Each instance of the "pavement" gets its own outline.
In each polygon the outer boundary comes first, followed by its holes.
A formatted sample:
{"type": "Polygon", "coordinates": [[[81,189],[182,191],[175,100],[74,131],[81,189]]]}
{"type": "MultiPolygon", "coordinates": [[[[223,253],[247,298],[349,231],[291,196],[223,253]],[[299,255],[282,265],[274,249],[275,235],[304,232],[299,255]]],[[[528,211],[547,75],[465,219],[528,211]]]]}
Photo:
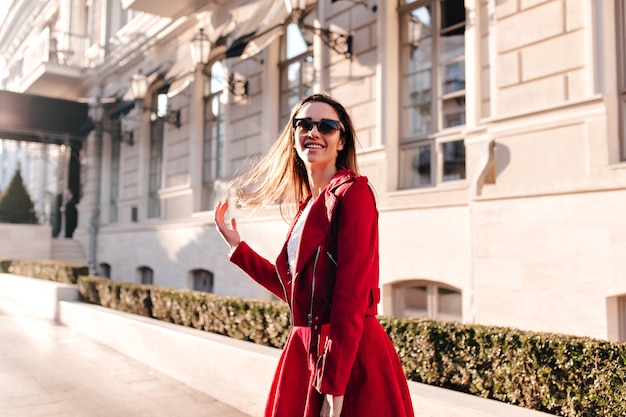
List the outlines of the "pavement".
{"type": "Polygon", "coordinates": [[[67,327],[39,318],[10,313],[0,308],[0,417],[218,417],[251,417],[166,375],[162,374],[107,347],[99,344],[67,327]]]}

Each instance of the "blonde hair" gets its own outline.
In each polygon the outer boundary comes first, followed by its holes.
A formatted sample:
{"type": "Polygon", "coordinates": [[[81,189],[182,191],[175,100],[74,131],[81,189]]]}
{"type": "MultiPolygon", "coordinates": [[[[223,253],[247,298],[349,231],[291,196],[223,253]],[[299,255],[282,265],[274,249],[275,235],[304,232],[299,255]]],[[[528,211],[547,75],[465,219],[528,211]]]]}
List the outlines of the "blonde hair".
{"type": "Polygon", "coordinates": [[[266,155],[257,162],[249,171],[234,179],[230,182],[229,187],[234,193],[240,206],[247,208],[255,209],[266,205],[279,204],[282,217],[288,219],[290,208],[296,207],[305,200],[311,192],[308,176],[305,166],[295,150],[294,130],[292,126],[292,120],[299,111],[308,104],[316,102],[328,104],[336,111],[343,128],[341,134],[344,141],[344,148],[339,152],[336,162],[336,169],[346,168],[358,174],[356,147],[357,138],[353,124],[345,108],[338,102],[326,94],[314,94],[300,100],[293,108],[288,122],[277,140],[272,146],[266,155]]]}

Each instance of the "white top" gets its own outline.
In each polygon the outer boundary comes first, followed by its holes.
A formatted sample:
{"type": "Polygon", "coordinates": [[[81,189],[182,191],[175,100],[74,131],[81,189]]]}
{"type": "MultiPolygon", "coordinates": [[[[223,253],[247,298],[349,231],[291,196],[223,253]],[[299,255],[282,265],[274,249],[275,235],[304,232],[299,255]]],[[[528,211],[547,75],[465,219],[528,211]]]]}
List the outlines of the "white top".
{"type": "Polygon", "coordinates": [[[296,262],[296,258],[300,240],[301,238],[303,229],[311,207],[313,202],[313,198],[311,198],[303,210],[295,225],[293,229],[287,245],[288,262],[292,276],[295,272],[296,262]]]}

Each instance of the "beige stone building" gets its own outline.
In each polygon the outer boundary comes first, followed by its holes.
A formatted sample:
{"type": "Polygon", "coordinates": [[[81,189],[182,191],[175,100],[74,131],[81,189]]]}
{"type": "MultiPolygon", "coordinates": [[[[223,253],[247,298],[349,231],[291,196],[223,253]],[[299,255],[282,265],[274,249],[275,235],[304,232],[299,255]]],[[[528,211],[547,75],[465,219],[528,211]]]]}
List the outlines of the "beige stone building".
{"type": "MultiPolygon", "coordinates": [[[[7,61],[2,83],[10,91],[54,97],[89,103],[93,126],[81,144],[79,223],[74,237],[82,243],[93,269],[116,280],[198,289],[228,295],[268,299],[269,295],[227,262],[227,249],[212,223],[214,201],[225,197],[226,183],[256,155],[266,152],[288,119],[290,108],[299,98],[313,92],[327,91],[346,105],[359,131],[359,164],[377,191],[380,214],[382,313],[508,326],[626,341],[626,136],[624,128],[626,14],[622,0],[340,0],[336,1],[142,0],[17,0],[0,29],[0,53],[7,61]],[[134,92],[132,80],[146,82],[147,92],[134,92]]],[[[280,249],[287,229],[275,207],[257,213],[235,212],[243,237],[271,260],[280,249]]]]}

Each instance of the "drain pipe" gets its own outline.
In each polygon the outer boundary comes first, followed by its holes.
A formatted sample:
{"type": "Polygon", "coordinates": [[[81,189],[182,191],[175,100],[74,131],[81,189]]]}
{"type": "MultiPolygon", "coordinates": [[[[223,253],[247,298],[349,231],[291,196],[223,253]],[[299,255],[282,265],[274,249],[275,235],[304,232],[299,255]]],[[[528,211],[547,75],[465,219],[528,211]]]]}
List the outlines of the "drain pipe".
{"type": "Polygon", "coordinates": [[[90,235],[89,250],[89,263],[91,275],[98,275],[97,258],[97,235],[99,230],[100,220],[100,209],[101,189],[102,167],[103,141],[103,107],[99,96],[92,110],[96,126],[95,135],[95,158],[96,180],[94,195],[94,206],[90,217],[89,230],[90,235]]]}

